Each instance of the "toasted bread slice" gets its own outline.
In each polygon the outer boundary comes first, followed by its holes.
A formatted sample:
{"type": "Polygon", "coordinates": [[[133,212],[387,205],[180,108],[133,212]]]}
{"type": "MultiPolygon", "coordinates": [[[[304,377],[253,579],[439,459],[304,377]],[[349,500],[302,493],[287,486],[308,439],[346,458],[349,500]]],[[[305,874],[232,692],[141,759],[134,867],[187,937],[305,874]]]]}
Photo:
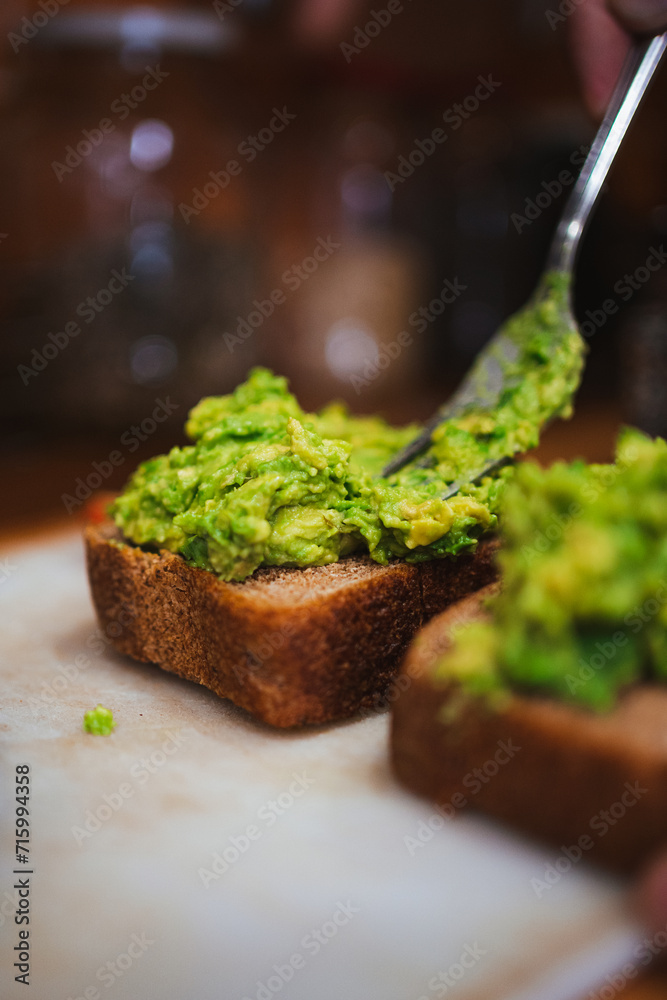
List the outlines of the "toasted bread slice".
{"type": "Polygon", "coordinates": [[[85,535],[90,586],[99,621],[119,651],[204,685],[271,725],[282,727],[324,723],[379,708],[411,638],[426,620],[452,603],[495,578],[494,555],[498,545],[495,539],[481,541],[473,554],[415,565],[400,561],[384,567],[361,555],[326,566],[303,568],[263,568],[241,583],[224,583],[208,571],[191,568],[181,557],[168,552],[152,553],[124,541],[114,525],[89,525],[85,535]]]}
{"type": "Polygon", "coordinates": [[[556,846],[554,860],[543,876],[543,892],[580,859],[587,858],[620,871],[633,871],[659,848],[667,846],[667,687],[644,683],[626,691],[613,711],[602,715],[544,697],[513,694],[500,708],[476,699],[457,709],[453,682],[433,681],[433,663],[452,646],[454,627],[485,616],[483,601],[494,588],[485,588],[434,618],[416,637],[403,664],[404,683],[393,712],[391,750],[394,771],[404,785],[448,808],[447,815],[468,804],[556,846]]]}

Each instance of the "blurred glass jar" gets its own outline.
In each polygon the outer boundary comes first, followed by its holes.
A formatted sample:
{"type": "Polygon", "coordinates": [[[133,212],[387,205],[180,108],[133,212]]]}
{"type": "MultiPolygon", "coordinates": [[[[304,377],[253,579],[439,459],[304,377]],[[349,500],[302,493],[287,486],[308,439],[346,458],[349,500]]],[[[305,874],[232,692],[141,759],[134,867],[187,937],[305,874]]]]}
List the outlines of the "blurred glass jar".
{"type": "Polygon", "coordinates": [[[0,203],[6,264],[0,295],[2,387],[0,405],[8,418],[118,428],[151,412],[156,396],[167,393],[184,410],[205,393],[228,391],[245,376],[250,354],[236,355],[225,346],[224,335],[253,293],[256,266],[250,171],[228,178],[223,169],[236,154],[246,108],[237,88],[225,86],[225,58],[239,42],[239,32],[207,10],[127,8],[62,11],[20,51],[20,66],[14,68],[11,101],[1,124],[0,203]]]}

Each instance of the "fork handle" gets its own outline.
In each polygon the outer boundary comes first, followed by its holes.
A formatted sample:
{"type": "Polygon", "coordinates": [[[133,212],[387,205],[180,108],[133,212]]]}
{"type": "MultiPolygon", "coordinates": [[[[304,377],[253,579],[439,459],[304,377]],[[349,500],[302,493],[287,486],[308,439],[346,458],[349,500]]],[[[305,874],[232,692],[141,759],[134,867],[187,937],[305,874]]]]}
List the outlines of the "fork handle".
{"type": "Polygon", "coordinates": [[[628,54],[604,117],[567,203],[549,251],[546,269],[572,273],[579,242],[591,212],[627,129],[653,77],[667,46],[667,32],[636,42],[628,54]]]}

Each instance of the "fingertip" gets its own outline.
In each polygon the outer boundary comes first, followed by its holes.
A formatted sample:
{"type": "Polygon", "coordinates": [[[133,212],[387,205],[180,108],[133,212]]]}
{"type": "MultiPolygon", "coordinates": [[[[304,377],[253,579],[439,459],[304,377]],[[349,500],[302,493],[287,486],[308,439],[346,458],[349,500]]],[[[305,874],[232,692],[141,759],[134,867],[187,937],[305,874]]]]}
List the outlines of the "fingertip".
{"type": "Polygon", "coordinates": [[[649,34],[667,30],[667,0],[607,0],[607,5],[610,10],[629,31],[640,34],[649,34]]]}

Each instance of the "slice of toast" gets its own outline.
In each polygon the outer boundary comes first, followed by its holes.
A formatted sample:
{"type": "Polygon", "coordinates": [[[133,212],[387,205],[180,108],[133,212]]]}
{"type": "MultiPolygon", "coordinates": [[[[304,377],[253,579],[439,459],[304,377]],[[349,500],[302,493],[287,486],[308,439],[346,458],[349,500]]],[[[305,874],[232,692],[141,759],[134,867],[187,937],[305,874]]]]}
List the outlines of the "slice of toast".
{"type": "Polygon", "coordinates": [[[656,850],[667,847],[667,687],[644,683],[626,691],[613,711],[602,715],[544,697],[512,694],[501,709],[476,698],[457,709],[453,682],[433,681],[433,663],[452,646],[456,627],[486,616],[482,602],[495,588],[485,588],[434,618],[416,637],[403,663],[403,684],[393,712],[391,746],[393,769],[403,784],[438,803],[442,814],[450,815],[469,805],[556,846],[553,861],[533,887],[540,896],[579,860],[586,858],[620,871],[634,871],[656,850]]]}
{"type": "Polygon", "coordinates": [[[273,726],[284,727],[324,723],[385,707],[387,691],[413,634],[433,615],[496,577],[494,555],[499,543],[494,538],[481,541],[473,554],[414,565],[400,561],[384,567],[361,555],[319,568],[261,568],[242,583],[222,582],[213,573],[188,566],[181,557],[165,551],[153,554],[123,540],[114,524],[88,525],[85,534],[90,588],[100,622],[119,651],[206,686],[273,726]]]}

